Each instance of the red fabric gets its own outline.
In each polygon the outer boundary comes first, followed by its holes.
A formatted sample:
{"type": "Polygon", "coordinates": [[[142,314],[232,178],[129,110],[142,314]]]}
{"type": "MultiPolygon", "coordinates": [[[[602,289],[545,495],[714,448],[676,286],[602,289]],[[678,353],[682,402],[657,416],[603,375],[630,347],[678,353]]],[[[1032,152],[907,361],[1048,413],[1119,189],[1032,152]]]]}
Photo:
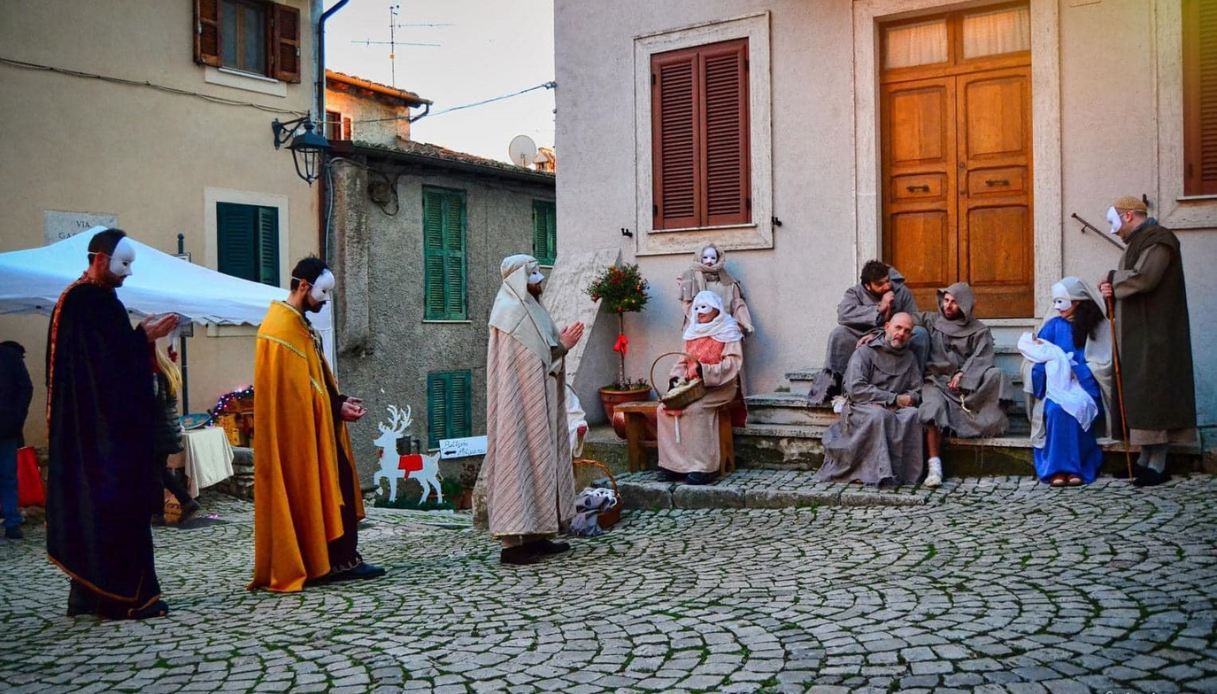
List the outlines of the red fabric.
{"type": "Polygon", "coordinates": [[[613,350],[619,352],[624,355],[627,353],[629,341],[627,336],[620,333],[614,345],[613,350]]]}
{"type": "Polygon", "coordinates": [[[37,506],[45,507],[46,501],[45,488],[38,465],[35,449],[31,447],[23,447],[17,451],[18,505],[22,507],[37,506]]]}
{"type": "Polygon", "coordinates": [[[423,470],[423,460],[421,454],[400,455],[399,462],[399,468],[408,472],[415,472],[423,470]]]}
{"type": "Polygon", "coordinates": [[[697,361],[704,364],[715,365],[721,362],[724,343],[717,341],[710,337],[702,337],[685,342],[685,351],[697,361]]]}

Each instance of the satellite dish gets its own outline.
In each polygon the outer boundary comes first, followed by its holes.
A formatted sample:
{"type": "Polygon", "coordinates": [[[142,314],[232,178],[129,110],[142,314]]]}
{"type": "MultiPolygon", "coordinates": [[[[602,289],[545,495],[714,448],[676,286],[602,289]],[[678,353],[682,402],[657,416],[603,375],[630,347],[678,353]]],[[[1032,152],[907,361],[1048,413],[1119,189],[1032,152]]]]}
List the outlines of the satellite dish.
{"type": "Polygon", "coordinates": [[[509,158],[513,164],[526,167],[530,166],[535,162],[537,154],[537,147],[534,141],[529,137],[525,135],[518,135],[511,140],[509,147],[509,158]]]}

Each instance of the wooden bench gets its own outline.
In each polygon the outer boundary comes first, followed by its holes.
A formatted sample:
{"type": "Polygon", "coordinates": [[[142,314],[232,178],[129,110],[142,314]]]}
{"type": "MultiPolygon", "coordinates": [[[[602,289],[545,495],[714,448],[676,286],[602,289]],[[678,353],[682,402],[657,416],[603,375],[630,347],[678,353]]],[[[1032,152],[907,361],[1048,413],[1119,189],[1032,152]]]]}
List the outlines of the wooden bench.
{"type": "MultiPolygon", "coordinates": [[[[629,471],[640,471],[647,468],[647,449],[657,448],[657,442],[647,440],[648,419],[652,420],[657,417],[658,401],[636,401],[616,405],[614,411],[624,413],[629,471]]],[[[718,415],[719,448],[720,452],[720,475],[727,475],[736,469],[733,439],[733,431],[729,405],[719,408],[718,415]]]]}

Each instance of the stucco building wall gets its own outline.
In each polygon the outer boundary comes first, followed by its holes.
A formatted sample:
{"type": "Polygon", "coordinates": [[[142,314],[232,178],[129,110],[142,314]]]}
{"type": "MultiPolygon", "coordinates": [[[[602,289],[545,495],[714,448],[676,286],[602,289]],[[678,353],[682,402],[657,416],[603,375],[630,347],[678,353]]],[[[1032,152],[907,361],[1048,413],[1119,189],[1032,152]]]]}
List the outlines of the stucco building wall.
{"type": "MultiPolygon", "coordinates": [[[[317,194],[295,175],[290,151],[273,149],[270,124],[275,117],[285,121],[309,110],[313,92],[312,47],[308,1],[285,0],[301,11],[301,83],[291,84],[224,73],[192,62],[193,20],[191,3],[132,0],[116,3],[83,3],[70,0],[16,0],[0,4],[0,45],[6,58],[164,86],[241,103],[231,106],[196,97],[0,64],[0,120],[7,125],[6,153],[0,160],[0,204],[6,212],[0,224],[0,252],[43,245],[43,218],[46,210],[116,214],[119,226],[142,242],[170,253],[177,252],[177,233],[184,233],[195,263],[216,268],[215,201],[250,202],[280,208],[281,285],[285,287],[293,260],[317,250],[317,194]]],[[[197,411],[212,406],[219,394],[252,382],[253,330],[229,327],[225,337],[207,337],[203,328],[189,342],[190,407],[197,411]]],[[[27,349],[26,361],[36,386],[25,435],[32,445],[45,444],[45,394],[43,369],[47,319],[40,316],[0,316],[0,335],[23,342],[27,349]]]]}
{"type": "MultiPolygon", "coordinates": [[[[636,142],[650,121],[634,118],[636,69],[635,42],[660,33],[767,13],[770,46],[771,152],[773,213],[783,224],[773,229],[773,249],[728,252],[728,268],[743,284],[758,332],[744,347],[750,392],[769,392],[785,384],[785,371],[822,366],[826,337],[835,323],[835,306],[877,244],[878,166],[875,78],[857,66],[874,63],[876,20],[945,12],[982,3],[943,3],[932,0],[760,0],[591,3],[556,0],[557,144],[563,155],[563,174],[558,184],[559,243],[568,249],[620,248],[627,260],[637,259],[653,287],[653,301],[644,313],[626,319],[632,345],[626,364],[630,376],[642,376],[654,355],[680,346],[675,280],[693,254],[640,255],[642,229],[637,229],[636,142]],[[619,227],[631,228],[634,238],[622,238],[619,227]]],[[[1164,223],[1178,229],[1186,258],[1201,426],[1217,426],[1217,356],[1202,347],[1217,337],[1205,318],[1217,305],[1212,266],[1217,257],[1217,200],[1180,201],[1171,152],[1179,149],[1179,0],[1102,0],[1087,4],[1058,0],[1031,0],[1034,113],[1036,200],[1037,315],[1047,310],[1048,287],[1063,274],[1076,274],[1094,281],[1115,265],[1119,251],[1092,235],[1083,236],[1069,214],[1076,212],[1101,226],[1105,209],[1117,195],[1146,193],[1164,223]]],[[[1011,344],[1034,319],[994,321],[1001,341],[1011,344]]],[[[580,382],[609,383],[615,375],[602,364],[596,373],[579,373],[580,382]]]]}
{"type": "Polygon", "coordinates": [[[335,192],[336,274],[342,278],[336,301],[336,322],[340,336],[339,377],[343,391],[363,398],[370,414],[350,428],[358,469],[366,481],[378,467],[377,450],[371,443],[378,435],[377,421],[388,422],[387,406],[412,407],[413,421],[409,433],[427,447],[427,372],[469,369],[472,373],[472,435],[485,434],[485,366],[489,311],[501,283],[499,264],[506,255],[532,252],[532,200],[554,200],[553,179],[536,184],[503,180],[487,175],[436,172],[359,159],[397,178],[398,211],[390,216],[373,204],[365,193],[370,178],[365,168],[346,164],[337,170],[335,192]],[[423,282],[422,193],[424,185],[464,191],[467,211],[466,240],[467,321],[424,321],[423,282]]]}

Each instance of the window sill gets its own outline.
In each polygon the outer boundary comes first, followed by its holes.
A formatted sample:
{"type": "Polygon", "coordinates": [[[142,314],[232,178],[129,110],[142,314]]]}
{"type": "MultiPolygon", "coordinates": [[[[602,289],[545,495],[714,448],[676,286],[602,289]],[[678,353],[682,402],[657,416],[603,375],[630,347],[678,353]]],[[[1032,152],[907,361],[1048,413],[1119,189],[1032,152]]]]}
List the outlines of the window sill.
{"type": "Polygon", "coordinates": [[[421,322],[424,324],[439,324],[462,325],[471,324],[474,322],[468,319],[462,320],[453,320],[431,319],[425,319],[421,322]]]}
{"type": "Polygon", "coordinates": [[[218,68],[206,65],[204,77],[206,83],[219,85],[283,98],[287,97],[287,83],[261,75],[223,67],[218,68]]]}
{"type": "Polygon", "coordinates": [[[756,229],[757,225],[751,222],[739,224],[691,227],[663,229],[652,229],[647,233],[652,234],[681,233],[684,232],[699,232],[742,229],[756,229]]]}
{"type": "Polygon", "coordinates": [[[1176,197],[1176,202],[1212,202],[1217,201],[1217,194],[1208,194],[1204,195],[1187,195],[1176,197]]]}

